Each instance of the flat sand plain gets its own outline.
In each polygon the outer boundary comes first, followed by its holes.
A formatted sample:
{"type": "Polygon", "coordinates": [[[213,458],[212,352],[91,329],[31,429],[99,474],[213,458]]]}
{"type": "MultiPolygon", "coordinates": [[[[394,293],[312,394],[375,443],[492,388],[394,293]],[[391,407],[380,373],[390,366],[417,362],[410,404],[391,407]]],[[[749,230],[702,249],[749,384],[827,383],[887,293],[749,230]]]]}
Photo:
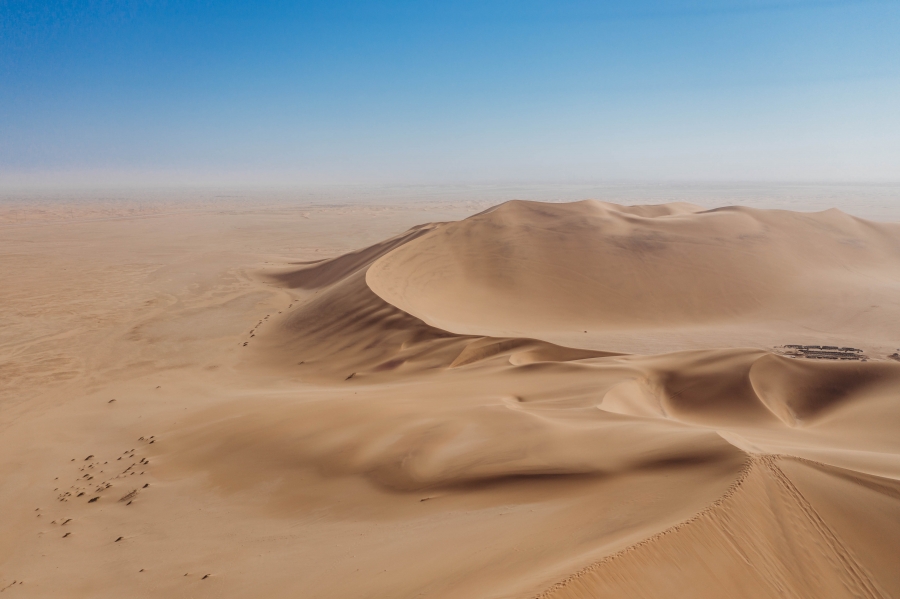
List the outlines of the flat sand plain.
{"type": "Polygon", "coordinates": [[[738,207],[707,209],[687,203],[631,207],[592,201],[568,203],[437,201],[418,203],[255,205],[220,200],[189,205],[78,202],[23,205],[0,213],[0,592],[11,597],[900,597],[900,362],[891,357],[900,347],[900,225],[860,219],[835,210],[806,213],[738,207]],[[850,348],[859,359],[806,359],[785,344],[850,348]]]}

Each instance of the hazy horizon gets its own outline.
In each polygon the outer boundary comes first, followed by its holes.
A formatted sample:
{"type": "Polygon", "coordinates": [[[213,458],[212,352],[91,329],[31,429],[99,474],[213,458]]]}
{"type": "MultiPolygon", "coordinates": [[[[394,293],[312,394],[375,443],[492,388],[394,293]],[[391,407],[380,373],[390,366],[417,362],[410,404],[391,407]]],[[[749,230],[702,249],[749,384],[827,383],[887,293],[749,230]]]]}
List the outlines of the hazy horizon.
{"type": "Polygon", "coordinates": [[[486,184],[322,185],[215,185],[211,184],[179,185],[36,185],[21,187],[0,187],[0,224],[23,223],[43,219],[41,206],[49,204],[69,205],[76,212],[81,205],[105,206],[118,214],[130,213],[137,209],[143,214],[195,209],[250,210],[265,208],[303,209],[311,206],[435,204],[468,204],[474,212],[511,200],[528,200],[548,202],[568,202],[591,199],[627,205],[687,202],[709,209],[733,205],[755,208],[815,212],[836,208],[854,216],[873,220],[900,222],[900,183],[858,183],[660,182],[618,182],[610,183],[529,184],[525,183],[486,184]]]}

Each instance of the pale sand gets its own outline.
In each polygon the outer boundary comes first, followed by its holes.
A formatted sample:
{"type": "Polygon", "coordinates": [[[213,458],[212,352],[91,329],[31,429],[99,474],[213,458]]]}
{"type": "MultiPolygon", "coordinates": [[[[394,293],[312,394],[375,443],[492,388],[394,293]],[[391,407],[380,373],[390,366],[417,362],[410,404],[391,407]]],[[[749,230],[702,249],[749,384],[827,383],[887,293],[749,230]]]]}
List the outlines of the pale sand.
{"type": "Polygon", "coordinates": [[[633,208],[595,202],[564,204],[508,203],[460,221],[485,207],[468,202],[391,205],[254,206],[212,202],[201,205],[43,205],[0,214],[0,407],[0,590],[13,597],[900,597],[900,362],[889,357],[900,344],[900,226],[861,220],[839,212],[797,213],[739,208],[708,210],[687,204],[633,208]],[[867,361],[833,361],[783,357],[783,343],[861,347],[867,361]]]}

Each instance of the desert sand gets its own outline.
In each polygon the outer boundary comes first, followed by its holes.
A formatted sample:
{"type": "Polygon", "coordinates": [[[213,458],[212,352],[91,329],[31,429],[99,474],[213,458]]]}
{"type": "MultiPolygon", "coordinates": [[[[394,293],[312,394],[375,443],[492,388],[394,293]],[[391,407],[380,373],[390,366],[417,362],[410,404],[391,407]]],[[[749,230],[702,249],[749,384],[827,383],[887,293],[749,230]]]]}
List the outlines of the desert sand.
{"type": "Polygon", "coordinates": [[[5,597],[314,597],[319,598],[900,597],[900,225],[858,218],[837,210],[810,212],[670,204],[627,206],[596,201],[556,204],[516,201],[495,205],[458,201],[400,204],[304,205],[197,204],[24,206],[0,215],[0,592],[5,597]]]}

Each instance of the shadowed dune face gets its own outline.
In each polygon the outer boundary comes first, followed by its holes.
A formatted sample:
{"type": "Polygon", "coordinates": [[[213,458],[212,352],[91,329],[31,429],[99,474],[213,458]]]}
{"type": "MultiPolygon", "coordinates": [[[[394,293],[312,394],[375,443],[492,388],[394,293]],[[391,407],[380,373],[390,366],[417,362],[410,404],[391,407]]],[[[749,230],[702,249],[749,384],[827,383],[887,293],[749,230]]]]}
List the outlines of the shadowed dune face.
{"type": "Polygon", "coordinates": [[[419,386],[415,397],[400,400],[382,396],[378,399],[352,397],[336,402],[316,402],[300,405],[274,401],[263,412],[243,402],[216,412],[216,424],[199,426],[183,444],[183,453],[209,470],[224,488],[231,480],[253,478],[282,481],[284,493],[297,493],[295,486],[307,485],[301,474],[308,471],[323,478],[361,477],[382,490],[397,492],[461,492],[476,486],[488,488],[516,479],[522,485],[552,490],[553,481],[570,477],[583,480],[645,470],[658,473],[711,463],[741,467],[743,454],[712,431],[688,427],[663,419],[649,422],[620,417],[598,410],[581,410],[577,417],[570,409],[538,409],[519,406],[516,398],[477,394],[474,381],[457,381],[468,393],[424,395],[425,389],[419,386]],[[234,478],[236,459],[254,464],[254,472],[234,478]]]}
{"type": "Polygon", "coordinates": [[[422,225],[413,228],[405,233],[375,245],[342,255],[336,258],[321,261],[300,269],[292,268],[270,276],[280,283],[292,288],[307,289],[318,289],[341,281],[350,275],[368,267],[372,262],[396,248],[423,235],[434,229],[436,225],[422,225]]]}
{"type": "Polygon", "coordinates": [[[900,389],[900,365],[892,361],[840,363],[797,360],[753,350],[712,350],[644,357],[634,361],[636,376],[616,385],[607,391],[598,407],[608,411],[636,416],[666,418],[688,423],[712,426],[806,427],[814,425],[843,406],[851,410],[872,401],[876,402],[890,397],[900,389]]]}
{"type": "Polygon", "coordinates": [[[788,425],[797,426],[812,423],[851,398],[861,401],[863,397],[895,393],[900,387],[900,370],[894,362],[872,363],[826,364],[814,362],[793,360],[773,355],[767,355],[754,362],[749,373],[749,379],[754,390],[764,404],[788,425]]]}
{"type": "Polygon", "coordinates": [[[866,222],[835,211],[812,214],[732,208],[705,211],[687,206],[628,208],[592,201],[561,205],[510,202],[460,222],[446,224],[380,258],[368,271],[367,283],[381,298],[430,324],[455,332],[534,337],[608,350],[613,333],[633,332],[645,340],[657,338],[657,350],[732,345],[736,327],[744,345],[771,346],[788,334],[804,340],[859,335],[886,346],[895,342],[900,320],[900,246],[897,226],[866,222]],[[691,342],[678,344],[687,335],[691,342]]]}

